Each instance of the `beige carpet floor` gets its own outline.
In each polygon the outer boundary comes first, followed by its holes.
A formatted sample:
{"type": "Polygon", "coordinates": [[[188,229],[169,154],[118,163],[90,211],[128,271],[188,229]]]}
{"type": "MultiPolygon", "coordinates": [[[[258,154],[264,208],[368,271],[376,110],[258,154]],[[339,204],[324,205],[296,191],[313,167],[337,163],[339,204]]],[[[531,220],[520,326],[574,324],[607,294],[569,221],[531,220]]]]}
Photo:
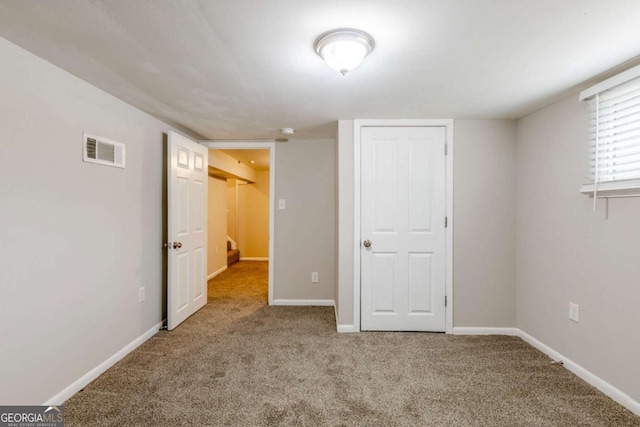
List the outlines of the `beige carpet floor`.
{"type": "Polygon", "coordinates": [[[173,331],[159,333],[65,403],[66,425],[70,426],[640,426],[640,419],[518,338],[498,336],[452,336],[424,333],[378,333],[336,334],[333,307],[267,307],[267,262],[239,262],[209,283],[209,304],[173,331]]]}

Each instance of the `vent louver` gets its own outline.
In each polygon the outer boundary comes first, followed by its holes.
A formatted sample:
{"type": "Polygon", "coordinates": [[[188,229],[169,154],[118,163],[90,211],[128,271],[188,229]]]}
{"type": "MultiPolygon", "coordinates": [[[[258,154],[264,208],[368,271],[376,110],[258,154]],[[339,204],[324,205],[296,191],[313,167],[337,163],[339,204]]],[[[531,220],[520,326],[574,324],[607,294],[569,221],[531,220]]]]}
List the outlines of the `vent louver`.
{"type": "Polygon", "coordinates": [[[91,135],[85,133],[83,138],[84,146],[84,152],[83,161],[92,163],[123,168],[125,167],[125,145],[108,139],[91,135]]]}

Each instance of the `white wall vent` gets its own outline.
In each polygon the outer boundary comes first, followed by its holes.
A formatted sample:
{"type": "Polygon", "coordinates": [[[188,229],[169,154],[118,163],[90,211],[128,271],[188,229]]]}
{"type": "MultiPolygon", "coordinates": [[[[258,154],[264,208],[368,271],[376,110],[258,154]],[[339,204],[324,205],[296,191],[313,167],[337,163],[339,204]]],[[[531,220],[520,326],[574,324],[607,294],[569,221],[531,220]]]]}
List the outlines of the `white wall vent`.
{"type": "Polygon", "coordinates": [[[83,161],[92,163],[123,168],[125,167],[125,145],[105,138],[83,133],[83,161]]]}

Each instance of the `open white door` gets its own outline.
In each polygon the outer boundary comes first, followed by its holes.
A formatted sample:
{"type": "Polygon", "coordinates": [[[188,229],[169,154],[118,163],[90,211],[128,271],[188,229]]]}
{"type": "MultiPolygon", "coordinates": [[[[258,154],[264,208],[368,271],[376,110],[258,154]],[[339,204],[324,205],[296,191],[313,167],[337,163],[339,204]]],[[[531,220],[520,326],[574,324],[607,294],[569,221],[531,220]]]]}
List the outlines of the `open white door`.
{"type": "Polygon", "coordinates": [[[426,331],[445,332],[446,240],[445,232],[446,192],[445,143],[445,127],[363,127],[361,133],[361,299],[361,330],[426,331]]]}
{"type": "Polygon", "coordinates": [[[207,303],[207,214],[208,152],[207,148],[177,133],[169,131],[168,136],[168,225],[169,247],[168,265],[167,326],[169,330],[173,329],[207,303]]]}

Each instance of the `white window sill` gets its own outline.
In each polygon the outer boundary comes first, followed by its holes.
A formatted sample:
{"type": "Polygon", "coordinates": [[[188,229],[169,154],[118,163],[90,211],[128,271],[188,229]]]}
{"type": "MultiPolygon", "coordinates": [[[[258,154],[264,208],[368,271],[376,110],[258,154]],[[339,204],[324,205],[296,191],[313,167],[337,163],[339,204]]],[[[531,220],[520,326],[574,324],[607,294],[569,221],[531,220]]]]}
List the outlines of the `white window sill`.
{"type": "MultiPolygon", "coordinates": [[[[640,197],[640,179],[636,179],[634,180],[629,180],[623,181],[599,183],[597,190],[597,198],[620,197],[640,197]]],[[[581,187],[580,192],[593,198],[595,188],[595,184],[586,184],[581,187]]]]}

